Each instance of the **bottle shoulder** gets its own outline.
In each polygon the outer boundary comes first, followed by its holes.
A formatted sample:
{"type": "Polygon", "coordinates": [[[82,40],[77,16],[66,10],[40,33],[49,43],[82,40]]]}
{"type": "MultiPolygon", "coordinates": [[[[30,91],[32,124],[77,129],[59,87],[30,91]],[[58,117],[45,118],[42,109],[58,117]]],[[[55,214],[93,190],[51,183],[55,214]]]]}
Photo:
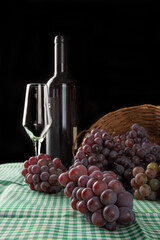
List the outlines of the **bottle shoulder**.
{"type": "Polygon", "coordinates": [[[59,75],[55,75],[48,80],[47,84],[48,88],[53,87],[59,86],[59,85],[63,84],[63,83],[68,85],[69,84],[73,85],[75,84],[74,80],[68,75],[63,74],[59,75]]]}

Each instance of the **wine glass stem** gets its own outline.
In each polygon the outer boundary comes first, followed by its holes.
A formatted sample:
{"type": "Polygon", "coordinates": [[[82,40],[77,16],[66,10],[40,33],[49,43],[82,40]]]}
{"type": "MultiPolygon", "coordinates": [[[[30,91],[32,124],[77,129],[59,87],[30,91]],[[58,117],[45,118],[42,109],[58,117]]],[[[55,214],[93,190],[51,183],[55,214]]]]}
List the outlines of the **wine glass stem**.
{"type": "Polygon", "coordinates": [[[39,141],[34,141],[35,152],[35,156],[38,156],[40,154],[41,148],[41,142],[39,141]]]}

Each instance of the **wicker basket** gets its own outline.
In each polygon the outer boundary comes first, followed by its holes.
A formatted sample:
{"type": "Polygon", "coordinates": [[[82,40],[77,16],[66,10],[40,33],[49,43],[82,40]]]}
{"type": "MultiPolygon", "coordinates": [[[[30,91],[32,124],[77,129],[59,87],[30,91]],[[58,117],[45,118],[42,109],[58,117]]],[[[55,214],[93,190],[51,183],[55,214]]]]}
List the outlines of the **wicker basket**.
{"type": "MultiPolygon", "coordinates": [[[[81,131],[77,137],[76,142],[83,133],[85,133],[89,132],[94,128],[103,129],[107,130],[110,134],[110,135],[114,136],[123,134],[127,131],[128,131],[130,127],[133,123],[137,123],[145,128],[149,134],[150,140],[158,144],[160,144],[160,106],[156,106],[149,104],[144,104],[146,105],[141,105],[132,107],[128,107],[117,110],[118,111],[111,112],[107,114],[102,117],[96,122],[87,130],[81,131]]],[[[75,144],[74,144],[73,149],[74,151],[74,148],[75,144]]]]}

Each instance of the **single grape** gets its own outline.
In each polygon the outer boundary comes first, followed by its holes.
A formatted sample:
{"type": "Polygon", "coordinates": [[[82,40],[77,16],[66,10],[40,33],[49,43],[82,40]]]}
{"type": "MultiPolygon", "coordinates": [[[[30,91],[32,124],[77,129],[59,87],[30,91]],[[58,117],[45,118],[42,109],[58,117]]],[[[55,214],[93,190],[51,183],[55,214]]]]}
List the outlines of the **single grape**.
{"type": "Polygon", "coordinates": [[[55,168],[59,168],[62,164],[61,159],[59,158],[54,158],[52,162],[53,162],[53,164],[57,167],[55,168]]]}
{"type": "Polygon", "coordinates": [[[138,156],[134,155],[132,158],[132,162],[136,165],[139,165],[140,163],[140,158],[138,156]]]}
{"type": "Polygon", "coordinates": [[[117,160],[115,159],[119,156],[118,155],[117,151],[113,150],[111,150],[109,154],[109,159],[113,161],[113,160],[117,160]]]}
{"type": "Polygon", "coordinates": [[[29,186],[31,190],[35,190],[34,184],[32,183],[30,183],[29,186]]]}
{"type": "Polygon", "coordinates": [[[34,175],[30,174],[27,174],[26,177],[27,182],[29,183],[33,183],[33,179],[32,176],[34,175]]]}
{"type": "Polygon", "coordinates": [[[103,215],[106,221],[108,222],[112,222],[118,219],[119,217],[119,209],[116,205],[112,204],[108,205],[103,209],[103,215]]]}
{"type": "Polygon", "coordinates": [[[150,195],[151,191],[151,187],[147,184],[143,184],[141,187],[140,185],[139,192],[141,195],[141,196],[146,197],[150,195]]]}
{"type": "Polygon", "coordinates": [[[117,200],[117,194],[113,191],[111,189],[107,189],[103,191],[100,196],[100,199],[103,205],[115,204],[117,200]]]}
{"type": "Polygon", "coordinates": [[[104,176],[102,180],[107,184],[111,181],[116,179],[111,175],[109,174],[110,175],[106,175],[105,178],[104,176]]]}
{"type": "Polygon", "coordinates": [[[51,187],[50,185],[49,192],[49,193],[54,194],[55,194],[61,191],[62,190],[62,186],[58,185],[52,185],[51,187]]]}
{"type": "Polygon", "coordinates": [[[96,166],[90,166],[88,169],[88,173],[89,175],[96,170],[100,171],[98,170],[100,169],[96,166]]]}
{"type": "Polygon", "coordinates": [[[68,182],[69,183],[71,180],[69,177],[69,176],[68,172],[65,172],[63,173],[59,176],[59,181],[62,186],[66,186],[68,182]]]}
{"type": "Polygon", "coordinates": [[[95,156],[90,156],[88,159],[88,163],[91,165],[95,165],[98,161],[97,157],[95,156]]]}
{"type": "Polygon", "coordinates": [[[81,160],[81,164],[85,166],[86,167],[88,167],[88,159],[86,158],[84,158],[81,160]]]}
{"type": "Polygon", "coordinates": [[[50,174],[48,181],[51,185],[55,185],[58,181],[58,175],[54,174],[52,174],[51,176],[50,174]]]}
{"type": "Polygon", "coordinates": [[[30,165],[29,160],[26,160],[24,163],[24,168],[28,168],[30,165]]]}
{"type": "Polygon", "coordinates": [[[132,212],[131,208],[125,207],[120,207],[119,210],[119,216],[118,220],[121,224],[128,225],[132,224],[135,220],[135,215],[133,211],[132,212]]]}
{"type": "Polygon", "coordinates": [[[29,171],[27,172],[32,174],[32,165],[30,165],[27,170],[29,171]]]}
{"type": "Polygon", "coordinates": [[[94,143],[100,145],[104,144],[103,143],[103,141],[101,137],[97,137],[94,139],[94,143]]]}
{"type": "Polygon", "coordinates": [[[83,145],[83,150],[85,154],[87,154],[91,153],[91,149],[92,150],[90,145],[86,144],[87,145],[83,145]]]}
{"type": "Polygon", "coordinates": [[[40,167],[37,165],[33,165],[32,168],[32,172],[33,174],[37,174],[41,172],[40,167]]]}
{"type": "Polygon", "coordinates": [[[106,148],[111,149],[113,148],[113,144],[114,145],[112,140],[106,140],[104,144],[106,148]]]}
{"type": "Polygon", "coordinates": [[[119,208],[122,207],[128,207],[132,209],[133,207],[133,197],[131,193],[127,191],[123,191],[125,192],[120,192],[117,196],[117,200],[116,204],[119,208]]]}
{"type": "Polygon", "coordinates": [[[37,162],[37,157],[36,156],[34,157],[30,157],[29,160],[29,164],[31,165],[35,165],[37,162]]]}
{"type": "Polygon", "coordinates": [[[96,196],[92,197],[89,201],[88,199],[87,206],[87,207],[90,212],[94,212],[99,209],[102,208],[102,205],[99,199],[99,197],[96,196]]]}
{"type": "Polygon", "coordinates": [[[85,154],[84,151],[80,150],[76,153],[76,157],[80,160],[81,160],[87,156],[85,154]]]}
{"type": "Polygon", "coordinates": [[[124,166],[120,165],[121,164],[117,164],[115,167],[116,172],[121,175],[123,175],[123,174],[125,170],[124,166]]]}
{"type": "Polygon", "coordinates": [[[110,133],[104,132],[103,131],[102,136],[103,141],[106,141],[108,138],[108,140],[112,138],[111,137],[109,134],[110,133]]]}
{"type": "Polygon", "coordinates": [[[96,211],[92,214],[91,220],[94,225],[100,227],[104,226],[106,223],[106,221],[103,216],[103,211],[104,210],[100,209],[96,211]]]}
{"type": "Polygon", "coordinates": [[[132,147],[134,144],[134,140],[132,138],[128,138],[125,142],[125,145],[128,147],[132,147]]]}
{"type": "Polygon", "coordinates": [[[152,189],[150,193],[147,197],[147,199],[153,201],[155,201],[157,198],[157,191],[152,191],[152,189]]]}
{"type": "Polygon", "coordinates": [[[102,192],[108,188],[107,184],[103,181],[101,180],[96,181],[93,185],[92,188],[92,189],[95,195],[100,196],[102,192]]]}
{"type": "Polygon", "coordinates": [[[135,178],[132,178],[130,182],[131,187],[134,189],[139,189],[140,185],[137,184],[135,180],[135,178]]]}
{"type": "Polygon", "coordinates": [[[94,135],[92,134],[88,134],[84,140],[83,141],[83,145],[86,144],[90,145],[90,147],[93,143],[94,139],[94,135]]]}
{"type": "Polygon", "coordinates": [[[28,172],[27,168],[24,168],[21,173],[24,177],[25,177],[28,172]]]}
{"type": "Polygon", "coordinates": [[[49,173],[47,172],[42,172],[40,175],[40,179],[43,181],[47,181],[49,177],[49,173]]]}
{"type": "Polygon", "coordinates": [[[108,157],[109,153],[110,153],[110,149],[106,147],[102,149],[102,154],[106,157],[108,157]]]}
{"type": "Polygon", "coordinates": [[[78,200],[76,198],[72,198],[71,203],[70,201],[71,207],[75,210],[77,210],[77,204],[78,200]]]}
{"type": "Polygon", "coordinates": [[[135,181],[138,185],[142,185],[146,183],[147,183],[148,180],[146,174],[144,173],[138,173],[135,177],[135,181]]]}
{"type": "Polygon", "coordinates": [[[81,187],[86,187],[87,183],[90,178],[90,177],[86,175],[83,175],[79,177],[78,181],[78,185],[81,187]]]}
{"type": "Polygon", "coordinates": [[[98,144],[93,144],[92,147],[92,152],[95,153],[100,153],[101,149],[101,146],[98,144]]]}
{"type": "MultiPolygon", "coordinates": [[[[54,167],[52,167],[48,169],[48,171],[50,175],[55,174],[57,173],[57,169],[54,167]]],[[[45,169],[42,165],[41,170],[42,171],[45,169]]],[[[59,173],[59,175],[60,175],[60,174],[59,173]]]]}
{"type": "Polygon", "coordinates": [[[87,186],[86,187],[92,188],[93,185],[97,180],[93,178],[90,178],[87,183],[87,186]]]}
{"type": "Polygon", "coordinates": [[[154,169],[158,174],[159,168],[159,167],[157,163],[155,162],[151,162],[147,165],[147,169],[154,169]]]}
{"type": "Polygon", "coordinates": [[[101,180],[103,178],[103,174],[100,170],[96,170],[89,175],[91,179],[92,178],[93,178],[97,180],[101,180]]]}
{"type": "Polygon", "coordinates": [[[157,175],[157,170],[152,168],[147,168],[149,169],[146,169],[145,173],[148,178],[151,179],[156,177],[157,175]]]}
{"type": "Polygon", "coordinates": [[[86,214],[88,213],[87,203],[83,200],[79,201],[78,201],[76,205],[77,208],[81,213],[86,214]]]}
{"type": "Polygon", "coordinates": [[[41,183],[39,182],[35,184],[34,182],[35,190],[41,192],[43,191],[41,187],[41,183]]]}
{"type": "Polygon", "coordinates": [[[148,165],[150,163],[156,161],[156,159],[155,155],[149,153],[145,155],[144,160],[148,165]]]}
{"type": "Polygon", "coordinates": [[[65,188],[66,194],[67,192],[70,197],[72,194],[73,189],[78,185],[74,182],[72,181],[71,181],[69,182],[68,182],[65,188]]]}
{"type": "Polygon", "coordinates": [[[98,128],[98,130],[94,135],[94,139],[98,137],[101,138],[102,138],[102,133],[98,128]]]}
{"type": "Polygon", "coordinates": [[[79,177],[81,176],[81,172],[79,168],[78,167],[78,166],[74,167],[69,170],[69,178],[73,181],[75,182],[78,181],[79,177]]]}
{"type": "Polygon", "coordinates": [[[114,231],[119,229],[120,223],[119,225],[118,221],[115,221],[111,222],[105,222],[107,223],[103,226],[110,231],[114,231]]]}
{"type": "Polygon", "coordinates": [[[40,185],[42,190],[45,192],[48,192],[50,187],[50,183],[49,185],[48,181],[44,181],[40,183],[42,184],[40,185]]]}
{"type": "Polygon", "coordinates": [[[93,193],[92,189],[87,187],[88,188],[84,188],[81,193],[81,196],[83,200],[87,202],[88,200],[95,196],[94,191],[93,193]]]}
{"type": "Polygon", "coordinates": [[[132,173],[134,177],[139,173],[144,173],[145,172],[144,168],[140,166],[136,166],[133,170],[132,173]]]}
{"type": "Polygon", "coordinates": [[[43,165],[47,165],[47,163],[45,159],[39,159],[37,163],[39,167],[42,167],[43,165]]]}
{"type": "Polygon", "coordinates": [[[39,174],[33,174],[33,177],[32,178],[34,183],[39,183],[41,181],[40,176],[39,174]]]}
{"type": "Polygon", "coordinates": [[[82,195],[82,191],[86,188],[82,187],[79,187],[79,189],[77,189],[76,194],[76,198],[79,200],[83,200],[82,195]]]}
{"type": "Polygon", "coordinates": [[[137,189],[134,191],[134,195],[137,200],[143,200],[145,198],[140,194],[139,189],[137,189]]]}
{"type": "Polygon", "coordinates": [[[49,171],[49,167],[46,165],[42,165],[41,168],[37,165],[38,166],[34,165],[36,166],[33,166],[32,168],[32,172],[33,172],[33,167],[39,167],[40,171],[39,172],[35,172],[35,173],[44,172],[48,172],[49,171]]]}
{"type": "Polygon", "coordinates": [[[79,169],[77,170],[80,171],[80,175],[88,175],[88,171],[86,167],[82,165],[79,165],[75,168],[79,169]]]}
{"type": "Polygon", "coordinates": [[[98,162],[101,162],[102,163],[106,160],[104,155],[102,154],[98,154],[97,157],[98,162]]]}
{"type": "Polygon", "coordinates": [[[148,183],[152,190],[155,191],[159,190],[160,188],[160,181],[158,179],[154,178],[152,179],[150,179],[148,183]]]}
{"type": "Polygon", "coordinates": [[[155,146],[151,146],[151,153],[155,155],[157,155],[160,151],[160,146],[158,145],[153,145],[155,146]]]}
{"type": "Polygon", "coordinates": [[[117,180],[113,180],[109,182],[108,187],[108,188],[113,190],[114,192],[118,194],[119,193],[125,191],[125,190],[121,182],[117,180]]]}

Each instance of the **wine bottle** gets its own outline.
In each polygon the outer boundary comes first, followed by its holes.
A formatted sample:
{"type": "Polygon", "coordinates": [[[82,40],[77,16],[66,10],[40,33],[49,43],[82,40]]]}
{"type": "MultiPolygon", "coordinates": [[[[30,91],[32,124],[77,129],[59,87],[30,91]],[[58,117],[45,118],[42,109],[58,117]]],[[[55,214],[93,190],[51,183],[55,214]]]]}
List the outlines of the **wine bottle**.
{"type": "Polygon", "coordinates": [[[72,165],[73,162],[72,147],[77,134],[77,121],[76,116],[77,98],[76,85],[74,81],[70,77],[68,73],[68,69],[66,55],[66,47],[64,41],[64,36],[56,36],[54,40],[54,76],[47,82],[49,93],[49,103],[50,111],[52,119],[52,124],[47,134],[46,139],[46,150],[47,154],[49,154],[51,158],[57,157],[61,158],[62,161],[66,168],[72,165]]]}

